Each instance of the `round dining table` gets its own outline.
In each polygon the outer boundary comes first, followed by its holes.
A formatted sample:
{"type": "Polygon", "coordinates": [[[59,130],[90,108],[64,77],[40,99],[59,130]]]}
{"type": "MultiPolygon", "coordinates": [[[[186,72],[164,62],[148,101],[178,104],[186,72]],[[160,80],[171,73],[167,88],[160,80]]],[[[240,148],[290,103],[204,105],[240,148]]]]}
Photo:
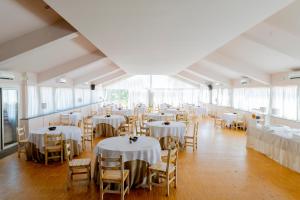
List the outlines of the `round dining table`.
{"type": "Polygon", "coordinates": [[[159,138],[170,137],[174,137],[178,138],[179,141],[182,145],[184,142],[184,138],[186,130],[186,124],[182,122],[172,121],[167,125],[166,125],[164,121],[153,121],[151,122],[147,122],[146,125],[150,130],[150,133],[152,137],[159,138]]]}
{"type": "Polygon", "coordinates": [[[63,135],[64,141],[68,140],[72,141],[72,147],[71,151],[72,155],[79,155],[82,150],[81,141],[81,137],[82,131],[79,127],[73,126],[56,126],[55,130],[50,131],[48,126],[44,127],[35,129],[29,131],[28,139],[30,147],[30,148],[27,149],[27,157],[42,162],[43,158],[45,144],[44,141],[44,136],[46,133],[49,134],[58,134],[62,133],[63,135]]]}
{"type": "Polygon", "coordinates": [[[148,120],[159,121],[173,121],[173,120],[175,121],[176,120],[176,116],[174,114],[170,113],[147,113],[149,114],[145,114],[148,118],[148,120]]]}
{"type": "Polygon", "coordinates": [[[112,114],[117,115],[127,116],[125,117],[130,116],[134,115],[134,111],[131,109],[113,109],[112,112],[112,114]]]}
{"type": "Polygon", "coordinates": [[[98,116],[93,116],[92,121],[93,121],[93,125],[96,129],[96,135],[99,136],[104,136],[106,137],[115,136],[117,135],[117,131],[122,124],[126,121],[124,116],[120,115],[108,115],[110,116],[104,115],[96,115],[98,116]]]}
{"type": "MultiPolygon", "coordinates": [[[[98,158],[101,153],[103,157],[118,157],[122,154],[125,164],[125,168],[130,170],[130,185],[137,187],[146,184],[147,174],[147,168],[149,164],[151,165],[161,161],[160,154],[161,156],[161,149],[159,141],[153,137],[141,136],[134,142],[132,141],[130,144],[129,136],[119,136],[115,137],[107,138],[99,142],[95,147],[94,152],[98,158]]],[[[94,174],[95,183],[99,183],[98,159],[96,159],[94,174]]]]}

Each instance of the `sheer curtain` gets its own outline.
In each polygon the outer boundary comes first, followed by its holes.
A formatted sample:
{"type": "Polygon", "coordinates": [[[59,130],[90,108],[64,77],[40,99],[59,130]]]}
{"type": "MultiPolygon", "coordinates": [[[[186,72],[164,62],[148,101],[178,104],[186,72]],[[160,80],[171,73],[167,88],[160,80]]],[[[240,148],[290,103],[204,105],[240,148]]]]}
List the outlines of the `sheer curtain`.
{"type": "Polygon", "coordinates": [[[79,106],[84,104],[83,101],[84,96],[83,89],[79,88],[75,88],[77,89],[74,89],[75,105],[75,106],[79,106]]]}
{"type": "Polygon", "coordinates": [[[28,117],[37,116],[39,113],[39,103],[37,87],[35,86],[29,86],[27,87],[28,91],[28,117]]]}
{"type": "Polygon", "coordinates": [[[56,88],[55,91],[55,102],[56,110],[62,110],[66,109],[74,107],[73,106],[73,92],[71,88],[56,88]]]}
{"type": "Polygon", "coordinates": [[[272,90],[272,109],[274,109],[278,112],[273,114],[275,116],[287,119],[296,120],[297,120],[297,90],[297,86],[286,86],[284,87],[273,87],[272,90]]]}
{"type": "Polygon", "coordinates": [[[269,88],[234,88],[233,93],[233,104],[234,108],[243,110],[247,111],[251,111],[254,109],[258,109],[261,107],[265,107],[267,110],[269,106],[270,90],[269,88]]]}
{"type": "Polygon", "coordinates": [[[216,88],[212,90],[212,104],[223,106],[229,106],[230,104],[229,89],[225,88],[216,88]]]}
{"type": "Polygon", "coordinates": [[[149,97],[149,93],[147,89],[142,89],[138,90],[129,90],[128,93],[128,107],[130,108],[134,108],[134,106],[140,103],[147,105],[150,103],[148,101],[149,97]]]}
{"type": "Polygon", "coordinates": [[[53,92],[53,88],[49,87],[40,87],[40,95],[41,107],[41,111],[43,114],[50,113],[54,111],[54,105],[53,92]]]}
{"type": "Polygon", "coordinates": [[[84,89],[83,92],[83,104],[86,105],[91,103],[91,90],[89,89],[84,89]]]}

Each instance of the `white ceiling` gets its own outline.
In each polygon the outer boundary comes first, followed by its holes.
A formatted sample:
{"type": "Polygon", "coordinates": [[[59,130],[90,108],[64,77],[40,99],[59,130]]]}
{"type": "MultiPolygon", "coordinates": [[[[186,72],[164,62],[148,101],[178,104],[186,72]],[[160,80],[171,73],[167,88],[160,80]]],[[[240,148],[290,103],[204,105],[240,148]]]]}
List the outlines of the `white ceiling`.
{"type": "Polygon", "coordinates": [[[46,4],[42,1],[36,0],[1,0],[0,7],[0,22],[1,28],[0,33],[0,44],[1,44],[7,41],[23,35],[53,23],[61,17],[51,9],[45,9],[46,4]]]}
{"type": "Polygon", "coordinates": [[[251,27],[273,14],[287,5],[292,0],[260,0],[242,1],[234,0],[220,1],[212,0],[208,1],[190,0],[189,3],[181,0],[155,0],[151,1],[143,0],[131,0],[127,1],[107,0],[91,0],[87,1],[77,0],[69,0],[64,1],[58,0],[44,0],[113,61],[127,72],[135,74],[175,74],[188,66],[201,59],[251,27]]]}
{"type": "Polygon", "coordinates": [[[262,70],[268,73],[273,73],[285,71],[289,68],[293,67],[300,66],[300,60],[294,59],[294,58],[266,46],[243,37],[239,37],[232,41],[217,51],[225,55],[242,60],[253,65],[262,70]]]}
{"type": "Polygon", "coordinates": [[[28,33],[31,37],[38,36],[40,42],[38,47],[25,48],[0,62],[0,70],[37,73],[38,80],[43,84],[52,83],[59,77],[63,76],[71,80],[75,86],[89,81],[98,84],[109,83],[134,74],[170,74],[185,81],[197,84],[211,82],[231,83],[243,76],[247,76],[259,83],[269,84],[271,75],[278,72],[288,71],[300,67],[300,0],[296,0],[288,6],[275,14],[274,13],[288,4],[291,0],[256,0],[248,1],[232,0],[222,1],[212,0],[206,1],[192,0],[188,3],[178,0],[153,1],[139,0],[118,1],[114,0],[46,0],[61,16],[51,9],[45,9],[45,3],[41,0],[0,0],[0,49],[6,50],[5,45],[15,44],[24,45],[21,41],[27,39],[23,35],[28,33]],[[59,31],[55,28],[49,28],[55,37],[48,37],[37,30],[57,22],[67,20],[76,30],[63,23],[59,31]]]}
{"type": "Polygon", "coordinates": [[[54,42],[50,45],[46,45],[39,48],[34,49],[27,53],[23,55],[18,56],[18,58],[9,60],[0,65],[0,69],[10,70],[22,72],[32,72],[36,73],[44,71],[56,66],[61,65],[73,59],[91,53],[97,49],[91,44],[83,37],[79,35],[78,37],[68,40],[63,40],[56,42],[54,42]]]}

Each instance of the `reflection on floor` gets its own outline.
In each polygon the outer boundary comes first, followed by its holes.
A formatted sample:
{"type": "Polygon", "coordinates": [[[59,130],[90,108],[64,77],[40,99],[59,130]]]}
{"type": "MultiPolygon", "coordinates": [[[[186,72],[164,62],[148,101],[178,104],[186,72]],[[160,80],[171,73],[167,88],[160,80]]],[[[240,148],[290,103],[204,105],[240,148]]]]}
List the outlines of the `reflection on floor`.
{"type": "MultiPolygon", "coordinates": [[[[270,199],[275,200],[300,199],[300,174],[293,172],[288,169],[281,166],[263,155],[245,147],[246,139],[244,132],[218,129],[214,129],[212,121],[204,119],[200,125],[200,130],[198,151],[194,153],[189,149],[180,153],[179,158],[179,175],[178,186],[176,190],[171,189],[170,197],[166,199],[164,188],[155,187],[151,192],[146,189],[133,189],[125,199],[141,199],[145,200],[150,199],[207,200],[258,200],[262,199],[266,200],[270,199]]],[[[93,184],[89,189],[85,183],[76,183],[70,191],[66,191],[66,164],[54,163],[47,166],[32,162],[27,162],[23,159],[18,159],[16,154],[15,154],[0,160],[0,199],[99,199],[99,190],[93,184]]],[[[119,195],[105,195],[104,199],[120,199],[119,195]]],[[[91,156],[95,157],[89,149],[81,157],[91,156]]]]}

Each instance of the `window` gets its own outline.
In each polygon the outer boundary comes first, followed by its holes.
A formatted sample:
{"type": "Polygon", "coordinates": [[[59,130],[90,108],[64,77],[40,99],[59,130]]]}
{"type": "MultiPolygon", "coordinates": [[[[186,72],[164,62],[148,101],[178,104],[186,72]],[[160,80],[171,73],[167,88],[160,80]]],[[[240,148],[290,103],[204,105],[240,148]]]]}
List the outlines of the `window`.
{"type": "Polygon", "coordinates": [[[54,111],[54,105],[53,92],[53,88],[49,87],[41,87],[40,89],[40,93],[41,109],[41,113],[43,114],[50,113],[54,111]]]}
{"type": "Polygon", "coordinates": [[[83,92],[83,104],[86,105],[91,103],[91,90],[89,89],[84,89],[83,92]]]}
{"type": "Polygon", "coordinates": [[[27,93],[28,97],[28,117],[37,116],[39,113],[39,103],[37,87],[35,86],[28,86],[28,95],[27,93]]]}
{"type": "Polygon", "coordinates": [[[268,109],[269,105],[270,92],[269,88],[235,88],[233,91],[233,107],[237,109],[248,111],[252,111],[254,109],[259,109],[262,107],[268,109]]]}
{"type": "Polygon", "coordinates": [[[287,86],[285,87],[273,87],[272,90],[272,115],[286,119],[297,120],[297,86],[287,86]]]}
{"type": "Polygon", "coordinates": [[[66,109],[74,107],[73,106],[73,93],[71,88],[56,88],[55,91],[55,102],[56,110],[62,110],[66,109]]]}
{"type": "Polygon", "coordinates": [[[230,104],[229,90],[225,88],[224,89],[220,88],[216,88],[218,89],[213,89],[212,92],[212,104],[223,106],[229,106],[230,104]]]}

